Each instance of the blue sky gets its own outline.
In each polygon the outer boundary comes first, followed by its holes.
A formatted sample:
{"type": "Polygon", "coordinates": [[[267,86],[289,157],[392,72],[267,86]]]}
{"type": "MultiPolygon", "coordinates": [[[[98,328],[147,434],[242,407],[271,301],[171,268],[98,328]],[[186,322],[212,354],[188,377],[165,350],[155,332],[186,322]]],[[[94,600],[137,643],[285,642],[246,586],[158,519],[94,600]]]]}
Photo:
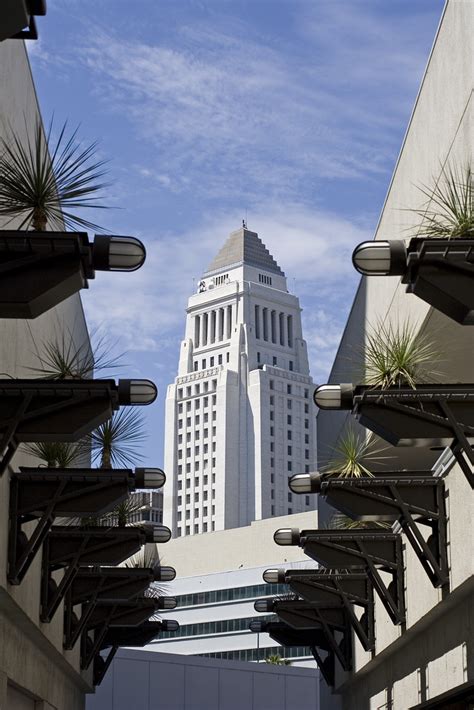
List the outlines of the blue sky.
{"type": "Polygon", "coordinates": [[[227,236],[246,217],[249,228],[257,232],[288,276],[290,289],[300,297],[313,378],[325,382],[359,280],[349,260],[355,244],[372,237],[442,11],[443,0],[139,0],[48,0],[48,16],[38,19],[40,40],[27,43],[43,118],[78,125],[84,142],[99,141],[100,156],[111,160],[107,203],[116,209],[91,216],[111,233],[137,235],[147,245],[147,263],[132,275],[99,274],[83,298],[89,324],[107,334],[126,355],[121,375],[153,378],[160,390],[158,402],[146,411],[150,436],[145,449],[145,464],[162,465],[164,403],[167,385],[175,377],[187,297],[195,290],[195,283],[227,236]]]}

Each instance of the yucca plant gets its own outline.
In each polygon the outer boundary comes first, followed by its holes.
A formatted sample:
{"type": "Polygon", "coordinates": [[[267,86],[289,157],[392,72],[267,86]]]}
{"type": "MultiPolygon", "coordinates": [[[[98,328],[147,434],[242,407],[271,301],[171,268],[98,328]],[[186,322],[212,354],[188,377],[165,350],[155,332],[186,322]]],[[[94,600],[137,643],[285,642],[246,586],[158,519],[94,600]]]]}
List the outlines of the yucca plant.
{"type": "Polygon", "coordinates": [[[471,166],[467,165],[463,168],[456,168],[452,166],[443,167],[434,188],[423,186],[418,189],[429,199],[423,208],[412,210],[421,217],[421,223],[416,229],[416,236],[428,238],[440,238],[449,239],[474,237],[474,203],[473,174],[471,166]]]}
{"type": "Polygon", "coordinates": [[[97,159],[97,142],[84,147],[77,140],[77,128],[68,135],[66,122],[62,127],[55,142],[52,137],[53,125],[51,120],[46,136],[39,118],[35,124],[31,135],[25,119],[26,139],[12,127],[9,138],[0,138],[0,215],[9,218],[7,224],[17,218],[21,220],[17,229],[32,229],[36,231],[45,231],[48,224],[55,230],[62,231],[64,227],[72,229],[79,228],[101,231],[101,227],[77,215],[74,210],[83,208],[106,209],[105,205],[97,203],[98,195],[106,185],[103,181],[105,161],[97,159]]]}
{"type": "Polygon", "coordinates": [[[77,346],[72,333],[66,326],[62,331],[60,336],[55,336],[50,339],[43,341],[37,355],[40,365],[29,369],[42,378],[54,380],[59,379],[84,379],[92,377],[93,373],[101,372],[115,369],[122,365],[123,354],[112,355],[114,344],[109,342],[104,336],[91,335],[92,343],[87,339],[77,346]]]}
{"type": "Polygon", "coordinates": [[[38,458],[43,461],[46,467],[51,468],[67,468],[75,463],[83,457],[85,452],[80,444],[64,442],[37,442],[33,443],[27,443],[22,446],[23,451],[38,458]]]}
{"type": "MultiPolygon", "coordinates": [[[[160,566],[160,560],[156,545],[145,545],[142,550],[126,560],[123,564],[123,566],[130,569],[143,568],[149,568],[154,569],[160,566]]],[[[169,589],[169,585],[166,581],[159,584],[155,582],[146,590],[144,596],[156,598],[165,596],[169,589]]]]}
{"type": "Polygon", "coordinates": [[[278,654],[271,654],[265,658],[265,663],[273,665],[290,665],[290,661],[289,660],[282,657],[278,654]]]}
{"type": "Polygon", "coordinates": [[[375,436],[371,433],[367,435],[361,431],[357,431],[352,425],[348,425],[343,431],[331,453],[329,462],[320,466],[320,471],[328,475],[340,477],[352,477],[373,476],[368,466],[379,463],[387,457],[380,455],[388,448],[377,444],[375,436]]]}
{"type": "Polygon", "coordinates": [[[350,529],[352,530],[363,529],[377,528],[390,529],[392,524],[386,521],[362,521],[354,520],[348,516],[341,513],[335,513],[329,521],[328,528],[333,529],[350,529]]]}
{"type": "Polygon", "coordinates": [[[143,505],[140,496],[132,494],[108,514],[104,515],[100,520],[100,525],[116,525],[119,527],[125,527],[131,523],[135,514],[139,513],[143,509],[143,505]]]}
{"type": "Polygon", "coordinates": [[[363,352],[365,367],[365,383],[375,388],[386,389],[392,386],[408,386],[415,389],[417,384],[432,381],[438,373],[432,369],[435,362],[439,361],[438,349],[434,342],[420,332],[409,322],[395,324],[379,322],[374,327],[369,328],[363,352]]]}
{"type": "Polygon", "coordinates": [[[130,407],[118,410],[110,419],[87,435],[83,441],[83,446],[90,448],[93,462],[99,462],[99,467],[103,469],[110,469],[116,467],[126,467],[133,466],[144,458],[137,447],[147,439],[144,429],[144,416],[138,408],[130,407]]]}

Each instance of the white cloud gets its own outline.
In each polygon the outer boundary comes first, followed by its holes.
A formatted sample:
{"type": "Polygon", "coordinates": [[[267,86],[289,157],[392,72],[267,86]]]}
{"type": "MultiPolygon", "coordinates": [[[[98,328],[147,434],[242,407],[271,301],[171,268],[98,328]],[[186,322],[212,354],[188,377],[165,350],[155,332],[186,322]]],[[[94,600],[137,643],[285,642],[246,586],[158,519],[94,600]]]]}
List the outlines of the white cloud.
{"type": "Polygon", "coordinates": [[[192,190],[216,197],[249,193],[258,185],[260,195],[284,194],[287,199],[310,195],[318,178],[341,179],[384,174],[387,157],[393,150],[392,128],[399,128],[401,115],[406,115],[425,59],[413,41],[414,32],[402,38],[389,30],[389,20],[383,21],[343,3],[319,3],[308,13],[307,4],[295,4],[294,20],[305,40],[301,53],[298,35],[283,36],[278,46],[240,22],[236,28],[226,16],[213,27],[203,23],[183,24],[180,30],[153,45],[95,30],[80,55],[97,78],[97,93],[108,106],[122,113],[124,106],[143,137],[155,143],[160,165],[167,164],[168,185],[187,187],[180,177],[191,177],[192,190]]]}
{"type": "MultiPolygon", "coordinates": [[[[202,224],[186,232],[170,234],[159,241],[148,240],[142,235],[147,247],[147,261],[142,269],[131,274],[98,273],[84,299],[88,321],[95,326],[105,326],[112,337],[119,339],[121,348],[132,351],[149,351],[177,361],[179,342],[184,333],[186,299],[196,290],[198,280],[231,231],[239,225],[239,216],[219,214],[204,220],[202,224]]],[[[371,236],[366,230],[337,216],[309,209],[297,204],[281,205],[269,204],[253,215],[248,228],[254,229],[287,274],[289,290],[300,296],[304,308],[304,332],[308,342],[315,376],[327,372],[339,340],[346,314],[358,279],[350,263],[350,254],[357,243],[371,236]]]]}

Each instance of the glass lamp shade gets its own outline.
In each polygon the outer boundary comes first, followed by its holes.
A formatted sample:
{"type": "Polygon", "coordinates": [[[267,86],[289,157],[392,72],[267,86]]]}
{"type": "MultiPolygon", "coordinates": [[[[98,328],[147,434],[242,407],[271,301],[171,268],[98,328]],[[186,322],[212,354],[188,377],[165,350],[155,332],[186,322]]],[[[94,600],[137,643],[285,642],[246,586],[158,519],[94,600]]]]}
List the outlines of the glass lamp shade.
{"type": "Polygon", "coordinates": [[[284,582],[285,576],[285,570],[281,569],[274,568],[265,570],[262,576],[264,581],[270,584],[279,583],[284,582]]]}
{"type": "Polygon", "coordinates": [[[254,633],[259,633],[265,631],[266,626],[266,622],[258,620],[254,620],[250,622],[249,627],[250,631],[254,633]]]}
{"type": "Polygon", "coordinates": [[[157,489],[162,487],[166,480],[165,472],[158,468],[135,468],[135,485],[137,489],[157,489]]]}
{"type": "Polygon", "coordinates": [[[396,241],[378,241],[364,242],[358,245],[355,249],[352,256],[353,264],[356,270],[363,275],[401,275],[405,273],[407,259],[406,248],[403,241],[398,240],[396,241]]]}
{"type": "Polygon", "coordinates": [[[155,526],[144,526],[146,530],[147,534],[147,541],[157,543],[165,543],[169,541],[171,537],[171,532],[169,528],[161,525],[155,526]]]}
{"type": "Polygon", "coordinates": [[[161,622],[162,624],[162,630],[165,631],[170,632],[174,632],[178,630],[179,628],[179,623],[175,620],[165,620],[161,622]]]}
{"type": "Polygon", "coordinates": [[[177,602],[176,598],[172,597],[160,597],[158,601],[159,601],[159,608],[163,609],[168,610],[176,608],[177,604],[177,602]]]}
{"type": "Polygon", "coordinates": [[[269,599],[260,599],[262,600],[258,600],[254,603],[254,607],[257,612],[271,612],[273,609],[273,600],[269,599]]]}
{"type": "Polygon", "coordinates": [[[176,571],[173,567],[169,566],[161,566],[154,569],[154,577],[155,581],[172,581],[176,576],[176,571]]]}
{"type": "Polygon", "coordinates": [[[142,242],[134,237],[126,237],[103,235],[96,235],[94,239],[93,248],[93,265],[96,270],[100,270],[130,272],[139,269],[143,264],[146,258],[146,251],[142,242]]]}
{"type": "Polygon", "coordinates": [[[300,538],[300,532],[298,528],[283,528],[277,530],[274,534],[274,539],[275,543],[281,546],[285,546],[298,545],[300,538]]]}
{"type": "Polygon", "coordinates": [[[147,405],[153,403],[157,397],[158,392],[156,386],[152,381],[144,379],[142,380],[120,379],[118,383],[119,393],[119,401],[121,405],[147,405]]]}
{"type": "Polygon", "coordinates": [[[290,478],[288,484],[291,491],[297,494],[319,493],[321,488],[321,481],[322,475],[317,472],[312,472],[308,473],[304,473],[296,474],[290,478]]]}
{"type": "Polygon", "coordinates": [[[352,409],[352,403],[353,389],[352,384],[343,384],[333,385],[325,384],[316,388],[313,397],[315,403],[321,410],[335,410],[352,409]]]}

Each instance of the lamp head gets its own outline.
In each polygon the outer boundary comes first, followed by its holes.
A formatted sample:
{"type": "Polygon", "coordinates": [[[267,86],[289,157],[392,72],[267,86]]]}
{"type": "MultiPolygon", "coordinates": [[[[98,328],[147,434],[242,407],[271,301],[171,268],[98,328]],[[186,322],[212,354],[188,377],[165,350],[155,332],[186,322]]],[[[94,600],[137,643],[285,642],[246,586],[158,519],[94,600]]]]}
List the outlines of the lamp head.
{"type": "Polygon", "coordinates": [[[403,241],[397,240],[395,241],[376,241],[364,242],[358,245],[355,249],[352,256],[353,265],[358,272],[364,275],[404,275],[407,263],[407,254],[405,245],[403,241]]]}
{"type": "Polygon", "coordinates": [[[142,242],[134,237],[125,237],[106,235],[96,235],[94,239],[92,250],[92,260],[94,268],[98,270],[130,272],[139,269],[144,263],[146,256],[146,251],[142,242]]]}
{"type": "Polygon", "coordinates": [[[124,379],[120,379],[118,383],[119,403],[122,405],[147,405],[154,402],[158,393],[155,384],[149,380],[145,379],[140,380],[124,379]]]}
{"type": "Polygon", "coordinates": [[[264,581],[270,584],[279,583],[285,583],[285,570],[281,569],[273,568],[265,570],[262,576],[264,581]]]}
{"type": "Polygon", "coordinates": [[[179,623],[175,620],[168,620],[168,619],[161,622],[163,631],[172,632],[176,632],[179,628],[179,623]]]}
{"type": "Polygon", "coordinates": [[[318,472],[312,472],[308,473],[304,473],[296,474],[289,478],[288,484],[291,491],[297,494],[320,493],[322,474],[318,472]]]}
{"type": "Polygon", "coordinates": [[[273,611],[273,599],[261,599],[256,601],[255,600],[254,607],[257,612],[267,613],[273,611]]]}
{"type": "Polygon", "coordinates": [[[157,489],[162,487],[166,480],[165,472],[158,468],[135,468],[135,487],[138,489],[157,489]]]}
{"type": "Polygon", "coordinates": [[[275,543],[281,546],[287,546],[298,545],[300,541],[300,532],[298,528],[283,528],[277,530],[274,534],[274,539],[275,543]]]}
{"type": "Polygon", "coordinates": [[[346,383],[334,385],[328,384],[321,385],[316,388],[313,397],[315,403],[321,410],[348,410],[352,409],[353,403],[353,388],[352,384],[346,383]]]}
{"type": "Polygon", "coordinates": [[[158,566],[153,570],[154,580],[157,581],[172,581],[176,576],[176,571],[173,567],[169,566],[158,566]]]}

